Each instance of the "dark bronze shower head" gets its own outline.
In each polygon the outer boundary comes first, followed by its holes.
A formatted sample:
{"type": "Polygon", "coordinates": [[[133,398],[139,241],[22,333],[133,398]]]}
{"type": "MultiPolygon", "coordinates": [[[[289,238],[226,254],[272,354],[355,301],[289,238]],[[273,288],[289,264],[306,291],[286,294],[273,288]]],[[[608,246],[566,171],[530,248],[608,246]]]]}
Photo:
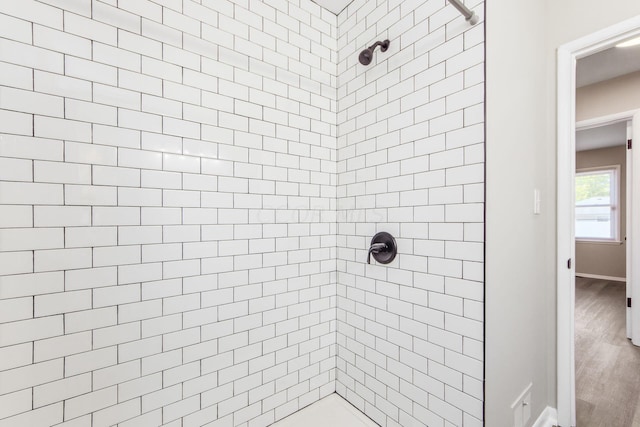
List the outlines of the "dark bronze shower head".
{"type": "Polygon", "coordinates": [[[369,65],[371,62],[373,57],[373,53],[376,47],[379,46],[381,51],[384,52],[388,49],[390,42],[388,39],[382,42],[380,41],[375,42],[374,44],[361,52],[359,56],[359,60],[362,65],[369,65]]]}

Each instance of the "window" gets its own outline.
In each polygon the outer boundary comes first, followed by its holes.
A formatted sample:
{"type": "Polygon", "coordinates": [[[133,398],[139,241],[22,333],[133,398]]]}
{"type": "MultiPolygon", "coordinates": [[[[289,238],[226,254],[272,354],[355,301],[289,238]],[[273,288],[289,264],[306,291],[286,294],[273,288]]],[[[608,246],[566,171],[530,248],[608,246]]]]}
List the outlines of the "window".
{"type": "Polygon", "coordinates": [[[575,229],[576,239],[580,240],[601,241],[619,241],[619,166],[608,166],[603,168],[578,170],[576,174],[576,207],[575,216],[576,220],[575,229]]]}

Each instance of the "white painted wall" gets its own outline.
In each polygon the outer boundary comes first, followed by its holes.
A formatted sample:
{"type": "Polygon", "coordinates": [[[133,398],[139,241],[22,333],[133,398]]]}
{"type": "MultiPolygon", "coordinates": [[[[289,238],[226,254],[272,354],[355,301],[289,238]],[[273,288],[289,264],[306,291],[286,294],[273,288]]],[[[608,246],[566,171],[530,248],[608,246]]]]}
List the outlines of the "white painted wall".
{"type": "Polygon", "coordinates": [[[505,0],[496,0],[487,4],[487,245],[486,263],[487,309],[486,424],[493,426],[512,426],[511,404],[529,382],[533,382],[533,419],[547,406],[556,407],[555,247],[556,87],[556,49],[560,45],[640,13],[640,4],[632,0],[606,3],[595,0],[581,1],[512,2],[505,0]],[[533,191],[537,186],[542,192],[542,215],[532,215],[533,191]]]}
{"type": "Polygon", "coordinates": [[[540,413],[548,403],[548,359],[549,345],[547,319],[553,315],[554,307],[549,306],[548,293],[552,287],[553,275],[550,230],[553,226],[553,209],[548,176],[556,165],[546,162],[544,146],[547,115],[545,111],[547,79],[545,73],[545,27],[539,23],[544,22],[546,10],[543,2],[487,1],[487,116],[486,315],[486,425],[498,427],[514,426],[510,405],[532,381],[532,413],[540,413]],[[540,189],[542,197],[542,213],[538,217],[532,213],[534,188],[540,189]]]}
{"type": "Polygon", "coordinates": [[[633,110],[640,109],[640,71],[620,77],[579,88],[576,90],[576,121],[591,119],[633,110]]]}

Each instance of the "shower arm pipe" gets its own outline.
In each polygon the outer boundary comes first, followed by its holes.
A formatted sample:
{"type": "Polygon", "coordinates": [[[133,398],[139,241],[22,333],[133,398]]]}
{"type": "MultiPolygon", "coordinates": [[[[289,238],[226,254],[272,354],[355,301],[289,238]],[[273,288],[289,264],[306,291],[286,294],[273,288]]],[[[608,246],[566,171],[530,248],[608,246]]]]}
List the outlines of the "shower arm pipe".
{"type": "Polygon", "coordinates": [[[377,41],[372,45],[367,48],[372,52],[374,51],[376,47],[381,46],[381,51],[383,51],[383,52],[387,50],[389,43],[388,39],[383,42],[381,41],[377,41]]]}
{"type": "Polygon", "coordinates": [[[475,25],[478,21],[478,16],[461,2],[461,0],[448,0],[465,18],[471,25],[475,25]]]}

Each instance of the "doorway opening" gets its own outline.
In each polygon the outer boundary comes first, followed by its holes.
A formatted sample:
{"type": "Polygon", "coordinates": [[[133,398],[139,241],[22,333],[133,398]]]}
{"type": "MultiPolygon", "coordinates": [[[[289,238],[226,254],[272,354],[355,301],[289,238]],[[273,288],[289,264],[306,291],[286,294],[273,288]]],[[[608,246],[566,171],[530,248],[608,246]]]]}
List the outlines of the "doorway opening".
{"type": "MultiPolygon", "coordinates": [[[[640,392],[640,374],[635,380],[626,367],[640,366],[640,349],[633,346],[628,339],[628,326],[626,272],[627,244],[626,246],[628,206],[627,201],[629,170],[627,166],[627,121],[622,121],[595,126],[582,126],[578,122],[576,135],[575,220],[576,250],[575,265],[575,314],[576,424],[583,427],[605,425],[634,425],[640,392]]],[[[601,102],[601,97],[585,97],[578,87],[577,110],[581,111],[581,103],[601,102]]],[[[607,88],[609,80],[594,84],[601,88],[607,88]]],[[[588,86],[584,90],[591,93],[592,86],[588,86]]],[[[578,61],[578,76],[580,76],[580,61],[578,61]]],[[[640,421],[640,411],[636,417],[640,421]]]]}
{"type": "MultiPolygon", "coordinates": [[[[575,247],[576,225],[575,183],[576,173],[576,104],[575,100],[576,86],[576,64],[577,60],[605,50],[625,41],[640,35],[640,17],[636,17],[564,45],[558,49],[558,100],[557,123],[558,134],[557,171],[557,393],[558,425],[562,427],[576,426],[575,349],[574,337],[576,253],[575,247]]],[[[640,279],[640,266],[633,265],[637,262],[631,258],[627,278],[631,286],[632,299],[637,295],[636,301],[640,301],[640,287],[636,284],[640,279]]],[[[634,343],[640,344],[640,304],[632,305],[630,320],[631,333],[634,343]]],[[[640,237],[640,225],[635,220],[627,234],[629,246],[632,254],[640,254],[640,238],[632,239],[634,235],[640,237]]],[[[612,118],[617,120],[633,118],[636,135],[640,135],[640,113],[634,117],[634,112],[629,111],[612,118]]],[[[639,164],[640,150],[634,150],[628,165],[632,168],[634,164],[639,164]]],[[[640,196],[629,201],[633,212],[640,212],[640,196]]],[[[632,185],[640,189],[640,172],[633,175],[632,185]]]]}

